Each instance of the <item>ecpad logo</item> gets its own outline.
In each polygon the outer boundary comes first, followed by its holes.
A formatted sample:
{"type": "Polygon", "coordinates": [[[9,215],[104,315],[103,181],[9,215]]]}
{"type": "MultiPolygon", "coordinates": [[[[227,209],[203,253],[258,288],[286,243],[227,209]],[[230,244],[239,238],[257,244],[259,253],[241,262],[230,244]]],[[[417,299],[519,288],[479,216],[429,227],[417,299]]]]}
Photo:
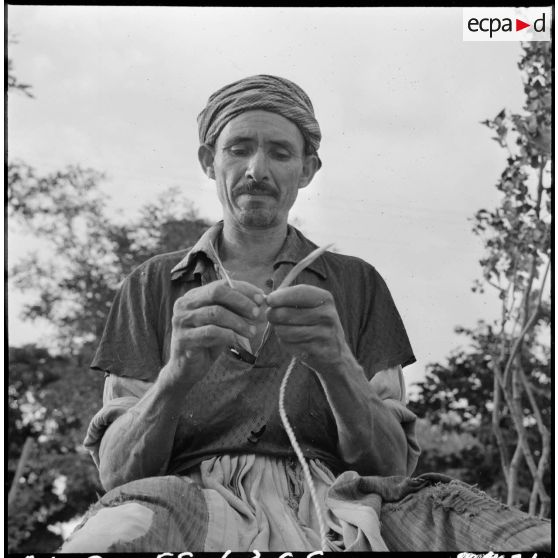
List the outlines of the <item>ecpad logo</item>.
{"type": "Polygon", "coordinates": [[[551,8],[463,8],[463,41],[550,41],[550,28],[552,24],[552,16],[551,8]]]}
{"type": "MultiPolygon", "coordinates": [[[[530,24],[521,20],[522,19],[515,18],[515,30],[511,18],[484,18],[480,19],[472,18],[468,20],[467,25],[470,32],[488,32],[491,39],[493,34],[499,31],[506,32],[520,31],[530,26],[530,24]]],[[[541,17],[535,20],[533,24],[533,29],[538,32],[544,32],[546,27],[546,15],[544,12],[541,17]]]]}

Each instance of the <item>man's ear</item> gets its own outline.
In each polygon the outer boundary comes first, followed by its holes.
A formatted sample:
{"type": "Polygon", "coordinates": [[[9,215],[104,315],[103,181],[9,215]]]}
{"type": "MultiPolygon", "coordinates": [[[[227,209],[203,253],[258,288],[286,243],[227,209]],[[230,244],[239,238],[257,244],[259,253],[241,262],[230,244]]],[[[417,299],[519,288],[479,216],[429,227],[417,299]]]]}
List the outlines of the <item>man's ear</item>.
{"type": "Polygon", "coordinates": [[[305,155],[303,165],[303,172],[300,178],[299,183],[299,189],[307,186],[312,180],[315,174],[321,167],[321,162],[317,155],[312,154],[310,155],[305,155]]]}
{"type": "Polygon", "coordinates": [[[215,179],[215,174],[213,165],[214,161],[215,152],[213,147],[207,144],[201,144],[198,150],[198,158],[203,171],[210,179],[215,179]]]}

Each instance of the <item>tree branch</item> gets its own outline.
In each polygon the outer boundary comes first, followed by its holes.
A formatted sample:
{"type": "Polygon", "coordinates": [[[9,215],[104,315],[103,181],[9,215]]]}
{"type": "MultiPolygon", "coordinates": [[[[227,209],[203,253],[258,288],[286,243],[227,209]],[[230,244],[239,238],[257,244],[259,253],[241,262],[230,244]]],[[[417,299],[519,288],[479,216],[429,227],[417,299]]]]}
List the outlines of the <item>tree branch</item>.
{"type": "Polygon", "coordinates": [[[541,505],[540,515],[543,517],[547,514],[550,503],[550,499],[546,493],[539,488],[543,486],[543,476],[549,464],[550,450],[550,435],[548,430],[544,423],[540,409],[534,396],[531,384],[525,374],[522,365],[520,368],[520,377],[535,417],[538,430],[540,434],[542,443],[542,449],[537,468],[536,478],[533,481],[533,485],[529,505],[529,513],[533,516],[536,512],[537,499],[540,499],[541,505]]]}
{"type": "Polygon", "coordinates": [[[499,371],[494,370],[493,400],[492,421],[492,430],[497,442],[502,470],[506,480],[506,486],[508,482],[509,472],[509,466],[510,462],[508,450],[503,436],[500,424],[501,417],[500,410],[501,401],[500,398],[500,394],[499,371]]]}
{"type": "Polygon", "coordinates": [[[524,337],[534,324],[538,316],[541,305],[543,292],[550,266],[550,258],[547,263],[540,289],[539,294],[535,308],[516,340],[508,357],[505,369],[504,368],[503,380],[504,384],[503,389],[505,389],[511,368],[516,355],[520,347],[524,337]]]}
{"type": "Polygon", "coordinates": [[[539,171],[538,179],[537,192],[537,199],[535,209],[536,215],[538,219],[540,215],[540,210],[542,199],[542,195],[544,188],[543,179],[544,171],[547,162],[545,156],[541,155],[539,171]]]}
{"type": "Polygon", "coordinates": [[[507,496],[507,506],[513,507],[517,505],[517,498],[518,478],[519,468],[523,455],[522,444],[518,439],[509,468],[507,480],[507,487],[508,491],[507,496]]]}
{"type": "MultiPolygon", "coordinates": [[[[518,437],[517,442],[520,446],[524,457],[539,494],[548,497],[543,485],[537,474],[537,465],[534,459],[529,445],[527,441],[527,437],[523,420],[522,408],[517,408],[514,400],[502,385],[502,391],[512,418],[518,437]]],[[[503,380],[500,374],[499,379],[502,384],[503,380]]]]}

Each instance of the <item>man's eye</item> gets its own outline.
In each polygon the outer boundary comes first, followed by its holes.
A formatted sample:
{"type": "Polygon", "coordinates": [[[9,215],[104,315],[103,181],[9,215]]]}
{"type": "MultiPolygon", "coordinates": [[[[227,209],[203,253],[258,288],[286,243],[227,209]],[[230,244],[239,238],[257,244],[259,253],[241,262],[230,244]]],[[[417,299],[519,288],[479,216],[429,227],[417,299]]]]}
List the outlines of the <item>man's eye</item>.
{"type": "Polygon", "coordinates": [[[272,156],[278,160],[286,160],[290,159],[291,155],[290,152],[283,150],[275,150],[271,152],[272,156]]]}
{"type": "Polygon", "coordinates": [[[238,146],[234,146],[229,148],[228,147],[228,151],[231,155],[235,156],[239,156],[239,157],[248,155],[249,151],[247,148],[238,146]]]}

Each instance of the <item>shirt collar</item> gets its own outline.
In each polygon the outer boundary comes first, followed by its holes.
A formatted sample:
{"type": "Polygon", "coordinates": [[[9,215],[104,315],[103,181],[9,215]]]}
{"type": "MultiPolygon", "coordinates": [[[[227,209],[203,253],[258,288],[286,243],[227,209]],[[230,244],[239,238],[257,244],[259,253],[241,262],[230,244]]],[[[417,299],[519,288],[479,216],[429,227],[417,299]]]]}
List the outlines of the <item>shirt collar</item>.
{"type": "MultiPolygon", "coordinates": [[[[205,232],[190,251],[186,255],[171,271],[171,279],[173,280],[183,276],[187,279],[193,279],[194,275],[203,273],[207,268],[208,259],[215,267],[217,264],[211,251],[210,242],[216,247],[223,227],[223,221],[219,221],[205,232]]],[[[288,225],[286,238],[274,261],[274,269],[284,263],[296,264],[318,246],[310,241],[295,227],[288,225]]],[[[322,255],[305,268],[317,274],[323,279],[328,278],[322,255]]]]}
{"type": "Polygon", "coordinates": [[[217,265],[211,250],[210,245],[217,246],[217,241],[222,231],[223,223],[224,222],[220,221],[212,226],[204,233],[181,261],[171,269],[171,279],[173,280],[183,276],[187,279],[192,279],[195,274],[200,274],[204,272],[206,268],[208,259],[215,265],[217,265]],[[206,259],[204,262],[204,255],[206,259]]]}

